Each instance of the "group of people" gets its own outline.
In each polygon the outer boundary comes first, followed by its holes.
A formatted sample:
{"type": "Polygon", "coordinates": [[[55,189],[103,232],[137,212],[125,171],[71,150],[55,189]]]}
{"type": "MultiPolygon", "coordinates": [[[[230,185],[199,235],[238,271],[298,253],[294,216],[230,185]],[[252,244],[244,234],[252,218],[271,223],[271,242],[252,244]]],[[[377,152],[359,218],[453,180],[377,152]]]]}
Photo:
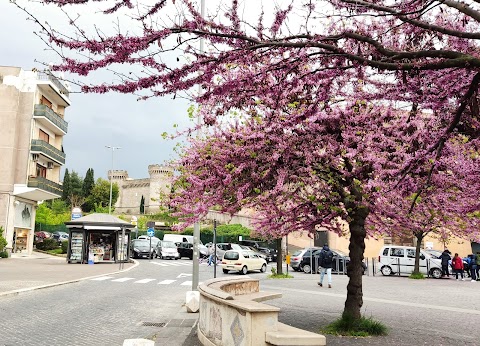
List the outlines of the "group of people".
{"type": "Polygon", "coordinates": [[[451,265],[453,272],[457,281],[458,281],[460,276],[462,281],[465,281],[464,275],[464,271],[468,269],[472,283],[478,280],[480,281],[479,273],[480,267],[480,251],[475,254],[470,254],[464,259],[459,256],[456,252],[452,259],[451,252],[446,248],[442,253],[440,257],[442,268],[442,278],[446,277],[450,277],[449,269],[449,265],[451,265]],[[467,265],[465,267],[464,260],[467,265]]]}

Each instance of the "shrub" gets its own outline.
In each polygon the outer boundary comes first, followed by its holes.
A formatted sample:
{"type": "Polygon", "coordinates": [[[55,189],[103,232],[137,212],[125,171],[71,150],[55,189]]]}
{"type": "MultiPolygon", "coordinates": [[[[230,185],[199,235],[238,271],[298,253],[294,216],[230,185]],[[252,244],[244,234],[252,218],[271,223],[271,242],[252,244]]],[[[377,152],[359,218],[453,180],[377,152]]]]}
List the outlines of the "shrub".
{"type": "Polygon", "coordinates": [[[5,251],[1,251],[0,254],[0,258],[8,258],[8,253],[5,251]]]}
{"type": "Polygon", "coordinates": [[[2,252],[7,244],[7,243],[6,239],[2,236],[3,232],[4,231],[2,227],[0,227],[0,252],[2,252]]]}
{"type": "Polygon", "coordinates": [[[376,321],[371,318],[361,317],[360,319],[356,319],[349,315],[344,313],[341,318],[333,322],[326,327],[323,332],[327,334],[350,336],[364,337],[368,336],[377,335],[387,335],[387,327],[380,322],[376,321]]]}
{"type": "Polygon", "coordinates": [[[66,241],[63,241],[61,244],[61,251],[62,249],[61,253],[63,254],[66,254],[68,250],[68,243],[70,242],[66,241]]]}
{"type": "Polygon", "coordinates": [[[44,239],[43,242],[40,242],[36,243],[36,248],[43,251],[52,250],[58,248],[58,243],[55,239],[51,238],[46,238],[48,239],[44,239]]]}
{"type": "Polygon", "coordinates": [[[413,273],[408,277],[411,279],[425,279],[425,276],[421,273],[413,273]]]}

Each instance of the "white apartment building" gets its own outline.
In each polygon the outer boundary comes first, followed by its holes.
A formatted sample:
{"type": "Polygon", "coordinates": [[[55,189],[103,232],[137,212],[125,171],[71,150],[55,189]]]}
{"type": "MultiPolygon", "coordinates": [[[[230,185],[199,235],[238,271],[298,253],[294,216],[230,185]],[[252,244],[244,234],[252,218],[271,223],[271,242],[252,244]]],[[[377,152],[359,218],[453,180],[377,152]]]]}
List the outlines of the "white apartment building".
{"type": "Polygon", "coordinates": [[[61,167],[65,164],[65,154],[63,150],[63,137],[67,134],[68,125],[64,118],[66,108],[71,104],[67,87],[49,71],[25,71],[18,67],[0,66],[0,226],[4,230],[3,235],[7,240],[7,253],[20,252],[30,254],[33,249],[35,215],[38,202],[61,197],[62,191],[60,176],[61,167]]]}

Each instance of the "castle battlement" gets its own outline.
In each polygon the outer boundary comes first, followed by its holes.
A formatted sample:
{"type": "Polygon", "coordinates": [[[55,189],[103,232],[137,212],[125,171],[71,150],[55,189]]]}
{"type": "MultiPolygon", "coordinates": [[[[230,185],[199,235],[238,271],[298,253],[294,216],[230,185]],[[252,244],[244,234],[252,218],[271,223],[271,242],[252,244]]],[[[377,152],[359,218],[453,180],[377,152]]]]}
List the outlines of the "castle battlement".
{"type": "Polygon", "coordinates": [[[115,214],[126,213],[138,213],[142,197],[143,196],[145,200],[145,212],[150,213],[158,211],[161,205],[161,195],[164,196],[170,192],[171,188],[171,182],[174,172],[173,167],[163,165],[153,164],[148,166],[149,178],[134,179],[129,177],[126,170],[108,170],[108,177],[118,184],[119,188],[119,197],[115,205],[115,214]]]}

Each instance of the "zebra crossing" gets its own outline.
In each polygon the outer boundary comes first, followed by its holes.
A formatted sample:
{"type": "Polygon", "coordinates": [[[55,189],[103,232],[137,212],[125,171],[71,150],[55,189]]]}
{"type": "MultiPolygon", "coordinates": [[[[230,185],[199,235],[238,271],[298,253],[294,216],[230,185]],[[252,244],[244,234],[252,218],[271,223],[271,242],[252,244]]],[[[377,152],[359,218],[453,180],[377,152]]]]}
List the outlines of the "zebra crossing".
{"type": "Polygon", "coordinates": [[[192,267],[192,263],[191,261],[187,262],[181,261],[175,261],[171,260],[173,261],[152,261],[148,263],[164,267],[172,266],[176,267],[181,266],[185,266],[192,267]]]}
{"type": "Polygon", "coordinates": [[[140,279],[132,277],[125,277],[117,278],[113,276],[103,276],[90,279],[90,281],[102,281],[106,282],[106,281],[118,283],[127,283],[127,282],[135,284],[148,284],[165,285],[178,284],[181,286],[191,286],[193,281],[185,279],[193,274],[180,273],[176,279],[167,279],[161,280],[150,278],[146,278],[140,279]],[[182,280],[176,280],[178,279],[184,279],[182,280]]]}

